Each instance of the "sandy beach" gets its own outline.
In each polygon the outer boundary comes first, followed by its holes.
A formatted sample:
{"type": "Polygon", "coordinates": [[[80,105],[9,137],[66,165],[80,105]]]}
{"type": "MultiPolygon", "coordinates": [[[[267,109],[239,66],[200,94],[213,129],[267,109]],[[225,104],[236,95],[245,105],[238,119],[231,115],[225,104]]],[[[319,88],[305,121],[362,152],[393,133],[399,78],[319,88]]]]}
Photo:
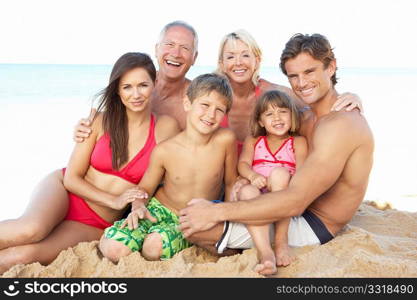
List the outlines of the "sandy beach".
{"type": "MultiPolygon", "coordinates": [[[[388,208],[379,208],[372,202],[362,203],[353,219],[335,239],[324,245],[294,248],[293,252],[296,256],[296,261],[288,267],[278,269],[277,277],[417,277],[417,213],[406,212],[388,208]]],[[[3,274],[3,277],[87,277],[91,278],[102,277],[263,277],[252,270],[257,261],[255,249],[244,250],[242,254],[220,258],[213,256],[204,250],[194,246],[183,251],[167,261],[150,262],[145,260],[139,253],[134,253],[121,260],[117,265],[102,257],[97,247],[98,241],[87,243],[80,243],[75,247],[62,251],[58,257],[48,266],[43,266],[38,263],[26,265],[16,265],[3,274]]]]}

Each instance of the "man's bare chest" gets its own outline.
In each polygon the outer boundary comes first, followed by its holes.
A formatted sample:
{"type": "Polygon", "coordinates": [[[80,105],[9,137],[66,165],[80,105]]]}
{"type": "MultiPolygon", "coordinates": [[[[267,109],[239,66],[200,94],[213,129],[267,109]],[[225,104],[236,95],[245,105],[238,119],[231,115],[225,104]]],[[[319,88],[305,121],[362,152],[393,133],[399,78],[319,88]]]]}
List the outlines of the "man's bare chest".
{"type": "Polygon", "coordinates": [[[184,129],[185,125],[185,118],[186,114],[184,110],[182,101],[181,99],[177,99],[173,98],[175,99],[168,99],[162,100],[156,99],[152,100],[151,105],[152,113],[153,113],[158,116],[165,115],[167,115],[177,120],[177,121],[180,125],[181,129],[184,129]]]}

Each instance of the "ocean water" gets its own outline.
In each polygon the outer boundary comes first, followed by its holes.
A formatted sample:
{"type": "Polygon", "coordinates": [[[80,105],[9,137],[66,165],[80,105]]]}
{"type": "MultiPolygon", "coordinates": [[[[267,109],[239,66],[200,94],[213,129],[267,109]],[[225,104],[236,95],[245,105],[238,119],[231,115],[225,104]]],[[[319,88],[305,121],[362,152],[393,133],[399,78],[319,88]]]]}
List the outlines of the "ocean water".
{"type": "MultiPolygon", "coordinates": [[[[80,118],[88,115],[94,96],[106,85],[111,69],[111,65],[36,65],[0,64],[0,135],[1,139],[0,156],[0,188],[3,197],[0,203],[0,220],[19,216],[27,205],[32,191],[41,178],[50,172],[66,165],[74,145],[72,138],[73,127],[80,118]]],[[[349,91],[358,94],[362,99],[366,117],[373,131],[376,144],[373,167],[365,199],[389,203],[395,208],[402,210],[417,211],[417,149],[415,113],[417,104],[414,88],[417,82],[417,69],[346,69],[340,68],[338,72],[339,82],[337,86],[339,92],[349,91]]],[[[287,81],[277,66],[261,68],[261,77],[273,82],[289,86],[287,81]]],[[[187,76],[191,79],[200,74],[213,71],[215,66],[193,66],[187,76]]]]}

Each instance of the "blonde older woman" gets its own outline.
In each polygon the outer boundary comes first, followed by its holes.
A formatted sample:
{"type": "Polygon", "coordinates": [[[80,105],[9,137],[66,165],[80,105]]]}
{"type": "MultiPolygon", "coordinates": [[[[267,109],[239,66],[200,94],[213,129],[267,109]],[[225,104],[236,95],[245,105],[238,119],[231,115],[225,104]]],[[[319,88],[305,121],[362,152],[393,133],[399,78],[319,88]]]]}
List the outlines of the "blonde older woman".
{"type": "MultiPolygon", "coordinates": [[[[217,72],[228,77],[233,90],[233,104],[232,108],[223,122],[222,126],[231,128],[235,133],[239,141],[239,151],[240,153],[242,143],[249,132],[249,121],[258,98],[267,90],[276,89],[285,92],[294,100],[301,111],[308,111],[309,108],[300,100],[295,95],[290,88],[280,85],[272,83],[264,79],[260,78],[259,72],[262,59],[262,52],[255,40],[247,31],[240,29],[224,36],[220,44],[218,60],[217,72]]],[[[350,93],[345,93],[339,96],[339,101],[334,105],[333,109],[338,110],[343,107],[350,110],[357,106],[362,111],[360,99],[355,95],[350,93]]]]}

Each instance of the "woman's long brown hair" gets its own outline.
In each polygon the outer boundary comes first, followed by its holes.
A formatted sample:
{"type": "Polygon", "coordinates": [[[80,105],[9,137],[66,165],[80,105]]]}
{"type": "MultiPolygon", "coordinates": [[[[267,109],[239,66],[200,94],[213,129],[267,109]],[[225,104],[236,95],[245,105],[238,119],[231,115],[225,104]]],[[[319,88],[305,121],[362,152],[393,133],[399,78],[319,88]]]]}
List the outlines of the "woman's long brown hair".
{"type": "Polygon", "coordinates": [[[155,82],[156,76],[156,70],[151,58],[147,54],[138,52],[131,52],[123,55],[118,59],[113,67],[107,87],[102,90],[99,94],[100,99],[97,111],[103,111],[103,126],[105,133],[108,133],[110,137],[110,145],[112,153],[112,165],[113,169],[118,170],[128,159],[128,146],[129,136],[126,110],[125,106],[122,102],[118,93],[120,78],[129,71],[136,68],[142,68],[147,71],[153,82],[155,82]]]}

